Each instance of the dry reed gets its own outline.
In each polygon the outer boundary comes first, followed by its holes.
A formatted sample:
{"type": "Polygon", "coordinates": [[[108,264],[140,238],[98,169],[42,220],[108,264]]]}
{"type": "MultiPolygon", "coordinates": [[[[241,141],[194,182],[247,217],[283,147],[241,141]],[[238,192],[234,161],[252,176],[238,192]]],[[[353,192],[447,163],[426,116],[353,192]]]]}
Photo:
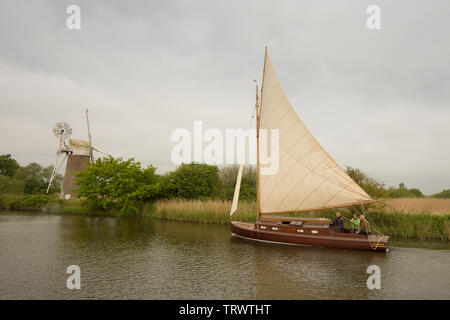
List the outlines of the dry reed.
{"type": "Polygon", "coordinates": [[[385,205],[385,209],[387,212],[398,211],[411,214],[430,214],[445,215],[450,214],[450,199],[426,198],[396,198],[394,199],[384,199],[381,203],[385,205]]]}

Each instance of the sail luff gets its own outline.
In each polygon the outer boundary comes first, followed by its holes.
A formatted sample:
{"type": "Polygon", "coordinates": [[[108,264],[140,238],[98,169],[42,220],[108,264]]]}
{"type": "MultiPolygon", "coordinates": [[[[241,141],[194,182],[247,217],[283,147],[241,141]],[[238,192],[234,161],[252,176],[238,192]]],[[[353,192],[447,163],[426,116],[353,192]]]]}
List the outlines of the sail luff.
{"type": "Polygon", "coordinates": [[[265,48],[264,64],[263,67],[263,71],[260,100],[258,99],[258,92],[256,92],[256,108],[257,120],[257,156],[257,219],[260,217],[261,213],[261,205],[260,182],[260,144],[259,140],[260,132],[260,123],[262,107],[262,101],[264,86],[264,79],[266,66],[267,50],[267,45],[265,48]]]}

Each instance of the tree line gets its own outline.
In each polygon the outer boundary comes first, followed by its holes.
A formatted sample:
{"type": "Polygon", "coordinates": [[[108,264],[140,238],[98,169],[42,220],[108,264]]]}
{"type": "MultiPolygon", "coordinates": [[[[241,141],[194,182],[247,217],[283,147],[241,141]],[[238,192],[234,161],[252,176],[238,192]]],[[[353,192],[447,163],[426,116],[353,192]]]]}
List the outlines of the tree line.
{"type": "MultiPolygon", "coordinates": [[[[174,170],[160,175],[156,174],[156,168],[152,166],[144,167],[132,158],[125,160],[121,158],[108,157],[99,159],[86,170],[81,172],[77,175],[76,182],[78,186],[77,192],[84,204],[94,209],[106,209],[117,208],[123,212],[137,212],[143,203],[150,203],[158,199],[208,199],[231,200],[233,196],[239,167],[238,165],[220,167],[212,165],[196,163],[182,164],[174,170]]],[[[0,155],[0,194],[42,194],[46,192],[53,166],[43,167],[35,163],[22,167],[8,154],[0,155]]],[[[345,172],[372,197],[376,199],[383,198],[424,197],[423,193],[417,188],[407,188],[403,182],[397,188],[393,187],[388,188],[381,182],[371,177],[366,173],[357,168],[347,167],[345,172]]],[[[240,199],[250,201],[256,201],[256,193],[257,175],[255,166],[245,166],[240,191],[240,199]]],[[[50,189],[50,193],[59,193],[61,189],[62,176],[58,174],[50,189]]],[[[450,188],[431,196],[441,198],[450,198],[450,188]]]]}
{"type": "MultiPolygon", "coordinates": [[[[26,166],[20,166],[16,160],[12,158],[10,154],[0,155],[0,194],[44,194],[48,188],[49,179],[54,167],[53,166],[43,167],[37,163],[31,163],[26,166]]],[[[61,187],[60,187],[63,177],[59,173],[55,178],[53,183],[49,191],[51,193],[57,193],[61,191],[61,187]]]]}

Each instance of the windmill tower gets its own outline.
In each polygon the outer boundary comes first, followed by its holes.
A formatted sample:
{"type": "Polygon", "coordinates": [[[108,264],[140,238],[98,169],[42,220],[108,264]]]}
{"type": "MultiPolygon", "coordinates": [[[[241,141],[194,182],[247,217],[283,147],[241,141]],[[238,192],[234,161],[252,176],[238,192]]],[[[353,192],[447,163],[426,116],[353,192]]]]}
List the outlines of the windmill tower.
{"type": "Polygon", "coordinates": [[[53,131],[54,135],[59,139],[59,148],[57,149],[55,165],[53,170],[47,190],[47,194],[53,181],[53,180],[58,173],[63,163],[66,163],[66,168],[60,198],[69,199],[75,195],[74,191],[77,187],[75,183],[75,177],[77,173],[88,168],[90,164],[94,162],[93,152],[94,150],[110,157],[110,155],[93,147],[91,138],[88,114],[88,109],[86,109],[86,115],[88,140],[82,140],[68,139],[71,135],[72,131],[68,124],[59,122],[54,126],[53,131]]]}

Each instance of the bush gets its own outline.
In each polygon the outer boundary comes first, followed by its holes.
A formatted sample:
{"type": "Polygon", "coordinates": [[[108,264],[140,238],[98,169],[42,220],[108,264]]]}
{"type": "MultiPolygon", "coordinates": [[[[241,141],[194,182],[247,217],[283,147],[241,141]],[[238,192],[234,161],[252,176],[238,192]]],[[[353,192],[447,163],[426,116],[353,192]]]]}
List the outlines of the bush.
{"type": "Polygon", "coordinates": [[[93,210],[103,209],[105,210],[118,208],[121,214],[134,213],[138,213],[144,202],[154,202],[160,193],[160,187],[157,176],[155,173],[156,168],[150,166],[144,169],[140,167],[142,166],[132,158],[125,161],[120,158],[107,157],[99,159],[87,169],[78,173],[76,179],[76,184],[80,187],[75,191],[82,199],[82,204],[93,210]]]}
{"type": "Polygon", "coordinates": [[[0,195],[0,208],[10,210],[40,210],[46,206],[50,203],[58,203],[59,201],[55,196],[41,195],[0,195]]]}
{"type": "Polygon", "coordinates": [[[168,180],[166,188],[177,197],[185,199],[204,199],[217,197],[220,193],[220,184],[219,171],[217,166],[208,165],[206,164],[191,163],[189,164],[181,164],[175,171],[171,172],[167,178],[168,180]]]}

